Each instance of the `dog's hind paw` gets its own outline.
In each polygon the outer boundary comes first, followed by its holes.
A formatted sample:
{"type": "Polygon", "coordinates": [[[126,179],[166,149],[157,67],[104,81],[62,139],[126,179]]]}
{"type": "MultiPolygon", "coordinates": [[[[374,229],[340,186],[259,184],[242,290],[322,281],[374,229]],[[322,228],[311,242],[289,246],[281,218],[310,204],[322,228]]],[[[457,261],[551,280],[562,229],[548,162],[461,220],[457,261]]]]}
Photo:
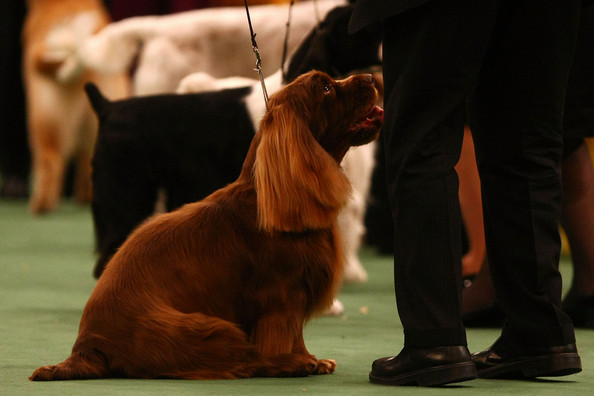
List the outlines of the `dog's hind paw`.
{"type": "Polygon", "coordinates": [[[55,364],[50,366],[44,366],[39,368],[35,370],[31,376],[30,375],[29,380],[34,381],[50,381],[54,379],[54,373],[56,368],[55,364]]]}

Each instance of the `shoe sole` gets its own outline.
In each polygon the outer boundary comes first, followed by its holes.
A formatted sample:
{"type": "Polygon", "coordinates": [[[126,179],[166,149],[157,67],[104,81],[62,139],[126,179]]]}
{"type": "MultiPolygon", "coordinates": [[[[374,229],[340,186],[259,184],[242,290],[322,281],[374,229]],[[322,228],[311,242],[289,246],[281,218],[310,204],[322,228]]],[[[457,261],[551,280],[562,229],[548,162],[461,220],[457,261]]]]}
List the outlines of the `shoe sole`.
{"type": "Polygon", "coordinates": [[[559,354],[548,356],[539,356],[527,358],[520,358],[492,367],[478,370],[478,376],[481,378],[526,378],[563,376],[578,373],[582,371],[581,360],[577,353],[568,353],[564,354],[559,354]]]}
{"type": "Polygon", "coordinates": [[[370,372],[369,377],[370,382],[377,384],[401,386],[403,385],[436,386],[445,385],[445,384],[462,382],[472,380],[477,378],[477,371],[473,362],[465,362],[457,364],[433,367],[409,372],[398,376],[390,377],[377,377],[370,372]]]}

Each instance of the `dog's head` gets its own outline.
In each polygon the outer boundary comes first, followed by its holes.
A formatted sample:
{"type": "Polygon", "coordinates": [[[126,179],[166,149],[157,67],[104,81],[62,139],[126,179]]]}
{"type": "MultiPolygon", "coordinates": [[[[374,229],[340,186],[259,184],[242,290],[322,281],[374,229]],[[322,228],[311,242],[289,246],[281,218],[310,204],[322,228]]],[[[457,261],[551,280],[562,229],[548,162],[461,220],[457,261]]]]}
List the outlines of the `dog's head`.
{"type": "Polygon", "coordinates": [[[262,120],[258,134],[259,144],[255,155],[254,176],[258,199],[260,226],[267,230],[296,231],[327,227],[334,219],[349,197],[350,183],[340,168],[340,162],[350,147],[365,144],[377,139],[383,120],[383,110],[376,106],[377,94],[371,75],[356,75],[337,82],[324,73],[315,71],[303,75],[270,98],[269,111],[262,120]]]}
{"type": "Polygon", "coordinates": [[[372,75],[355,75],[342,80],[335,80],[322,72],[313,71],[303,75],[280,91],[270,99],[270,110],[262,122],[265,132],[272,134],[276,131],[285,137],[291,134],[298,134],[301,139],[312,137],[325,151],[339,163],[350,147],[365,144],[377,139],[383,120],[383,110],[376,105],[378,95],[372,75]]]}

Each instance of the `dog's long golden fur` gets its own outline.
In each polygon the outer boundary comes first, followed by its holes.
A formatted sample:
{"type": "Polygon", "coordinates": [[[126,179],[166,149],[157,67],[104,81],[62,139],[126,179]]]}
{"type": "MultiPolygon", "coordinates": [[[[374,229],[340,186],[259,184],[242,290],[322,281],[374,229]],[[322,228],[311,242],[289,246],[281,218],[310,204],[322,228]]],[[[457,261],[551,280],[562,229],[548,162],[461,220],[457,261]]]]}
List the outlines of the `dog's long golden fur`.
{"type": "Polygon", "coordinates": [[[199,202],[186,205],[176,211],[153,217],[135,231],[108,264],[84,310],[77,339],[70,357],[60,364],[38,368],[31,376],[31,380],[53,380],[112,377],[205,379],[262,376],[297,376],[332,373],[336,367],[334,360],[319,360],[308,352],[304,343],[302,331],[307,320],[330,304],[339,284],[342,270],[342,255],[336,219],[349,194],[349,183],[338,164],[350,146],[368,143],[377,137],[382,120],[382,110],[374,105],[377,95],[371,76],[356,76],[336,82],[321,72],[311,72],[299,78],[271,98],[270,110],[264,118],[247,155],[241,174],[235,182],[199,202]]]}

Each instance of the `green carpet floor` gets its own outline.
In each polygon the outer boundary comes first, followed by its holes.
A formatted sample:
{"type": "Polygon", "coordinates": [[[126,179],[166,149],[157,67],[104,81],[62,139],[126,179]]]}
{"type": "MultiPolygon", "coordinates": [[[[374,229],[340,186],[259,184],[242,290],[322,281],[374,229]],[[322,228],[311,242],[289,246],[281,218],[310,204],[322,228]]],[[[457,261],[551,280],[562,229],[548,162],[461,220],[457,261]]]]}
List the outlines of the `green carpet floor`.
{"type": "MultiPolygon", "coordinates": [[[[149,380],[100,380],[33,383],[26,378],[40,365],[59,363],[68,356],[76,336],[81,312],[94,285],[91,273],[94,262],[92,222],[89,208],[77,206],[67,202],[51,215],[34,218],[27,213],[26,202],[0,201],[0,395],[258,395],[382,395],[387,394],[414,395],[457,394],[480,395],[487,394],[594,395],[594,330],[576,330],[584,371],[579,374],[558,379],[541,379],[536,381],[478,380],[440,388],[388,387],[369,384],[367,377],[371,363],[376,358],[397,353],[403,342],[402,329],[396,313],[392,281],[392,262],[390,257],[380,256],[368,249],[360,253],[370,276],[369,282],[361,285],[346,285],[339,296],[347,309],[343,317],[323,317],[312,321],[306,328],[306,343],[310,352],[321,358],[335,358],[338,364],[337,371],[332,375],[290,379],[257,379],[214,381],[149,380]]],[[[468,329],[468,336],[471,352],[489,346],[499,334],[498,329],[468,329]]],[[[566,284],[572,275],[568,259],[563,257],[562,267],[566,284]]]]}

